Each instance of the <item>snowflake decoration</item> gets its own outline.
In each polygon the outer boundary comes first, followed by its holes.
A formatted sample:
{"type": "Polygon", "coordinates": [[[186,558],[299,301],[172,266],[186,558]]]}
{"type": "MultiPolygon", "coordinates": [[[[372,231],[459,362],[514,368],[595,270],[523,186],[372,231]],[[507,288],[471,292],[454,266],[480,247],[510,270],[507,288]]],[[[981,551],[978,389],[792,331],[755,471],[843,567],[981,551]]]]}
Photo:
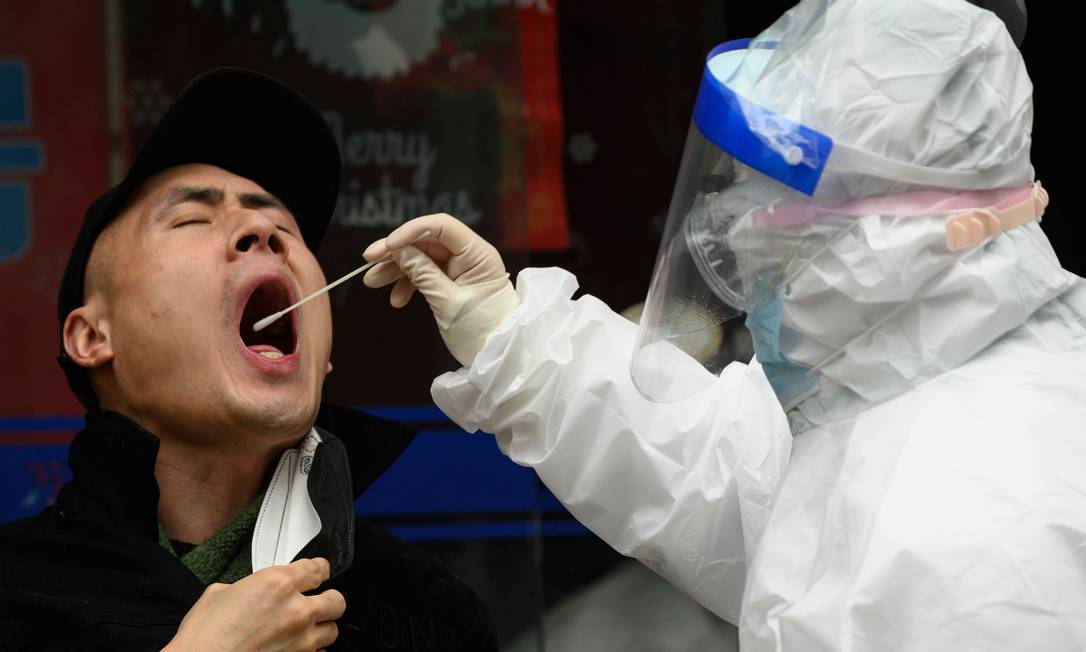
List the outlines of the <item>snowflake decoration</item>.
{"type": "Polygon", "coordinates": [[[575,164],[585,164],[593,162],[599,147],[589,132],[584,132],[572,135],[569,141],[568,150],[569,155],[575,164]]]}

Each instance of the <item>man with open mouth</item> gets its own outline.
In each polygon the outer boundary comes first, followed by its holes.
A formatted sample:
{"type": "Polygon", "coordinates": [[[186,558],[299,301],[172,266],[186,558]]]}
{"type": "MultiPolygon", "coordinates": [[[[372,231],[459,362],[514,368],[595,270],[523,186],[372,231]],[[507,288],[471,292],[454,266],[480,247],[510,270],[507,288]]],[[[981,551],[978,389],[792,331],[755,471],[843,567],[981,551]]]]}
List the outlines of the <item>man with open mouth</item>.
{"type": "Polygon", "coordinates": [[[252,324],[327,283],[313,253],[330,219],[338,194],[340,159],[335,140],[319,112],[293,90],[250,71],[223,69],[202,75],[183,91],[153,131],[123,181],[91,204],[69,260],[59,294],[60,361],[73,391],[87,409],[86,427],[74,439],[68,456],[74,477],[41,515],[0,526],[0,649],[313,649],[494,650],[494,626],[476,595],[436,561],[378,528],[355,521],[353,501],[399,455],[414,435],[408,427],[321,402],[333,336],[327,296],[309,303],[257,333],[252,324]]]}

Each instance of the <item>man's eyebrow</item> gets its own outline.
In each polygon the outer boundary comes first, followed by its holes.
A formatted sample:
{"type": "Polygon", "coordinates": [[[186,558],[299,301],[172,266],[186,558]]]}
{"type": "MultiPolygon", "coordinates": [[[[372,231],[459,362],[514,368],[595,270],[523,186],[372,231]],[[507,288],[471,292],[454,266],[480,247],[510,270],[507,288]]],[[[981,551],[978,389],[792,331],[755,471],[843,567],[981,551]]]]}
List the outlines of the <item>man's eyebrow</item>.
{"type": "Polygon", "coordinates": [[[205,187],[181,186],[172,188],[160,204],[159,209],[161,211],[183,203],[194,202],[214,206],[221,204],[224,200],[224,192],[217,188],[205,187]]]}
{"type": "Polygon", "coordinates": [[[289,212],[283,203],[276,197],[268,193],[240,193],[238,197],[240,204],[245,208],[253,209],[270,208],[278,209],[289,212]]]}

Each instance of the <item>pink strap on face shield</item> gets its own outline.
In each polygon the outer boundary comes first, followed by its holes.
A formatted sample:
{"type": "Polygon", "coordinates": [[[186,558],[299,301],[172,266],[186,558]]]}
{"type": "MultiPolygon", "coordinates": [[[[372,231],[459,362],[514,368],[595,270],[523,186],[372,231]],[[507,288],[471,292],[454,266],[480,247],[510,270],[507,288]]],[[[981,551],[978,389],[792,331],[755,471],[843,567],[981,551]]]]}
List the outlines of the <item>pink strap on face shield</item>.
{"type": "Polygon", "coordinates": [[[1016,188],[960,193],[927,191],[867,198],[831,205],[801,204],[768,207],[755,212],[752,217],[754,228],[784,228],[827,217],[858,216],[877,214],[913,217],[947,215],[947,245],[953,251],[973,246],[1004,231],[1041,218],[1050,199],[1039,181],[1016,188]]]}

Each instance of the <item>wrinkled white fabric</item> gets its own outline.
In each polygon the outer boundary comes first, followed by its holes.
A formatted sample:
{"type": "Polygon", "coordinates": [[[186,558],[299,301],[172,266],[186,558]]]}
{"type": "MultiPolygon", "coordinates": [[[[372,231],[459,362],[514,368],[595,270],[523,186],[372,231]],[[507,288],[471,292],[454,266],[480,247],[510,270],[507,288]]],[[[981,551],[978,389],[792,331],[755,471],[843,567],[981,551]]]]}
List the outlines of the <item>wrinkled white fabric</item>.
{"type": "MultiPolygon", "coordinates": [[[[750,575],[739,631],[743,650],[867,651],[926,650],[984,651],[1049,650],[1067,652],[1086,649],[1086,473],[1086,313],[1072,311],[1069,294],[1046,304],[1022,325],[967,362],[885,402],[868,406],[853,417],[833,420],[796,435],[791,465],[750,575]]],[[[1075,293],[1086,299],[1086,285],[1080,281],[1075,293]]]]}
{"type": "MultiPolygon", "coordinates": [[[[645,399],[635,390],[627,370],[637,328],[590,295],[570,302],[577,281],[566,271],[554,268],[522,270],[516,285],[523,304],[492,333],[471,367],[437,378],[432,389],[434,400],[457,424],[470,432],[480,428],[497,435],[500,448],[519,463],[533,467],[574,516],[620,552],[640,560],[728,620],[736,622],[747,566],[769,514],[773,495],[787,464],[791,437],[775,396],[757,366],[731,365],[710,390],[665,407],[645,399]]],[[[695,363],[692,371],[707,373],[695,363]]]]}
{"type": "Polygon", "coordinates": [[[1032,223],[1007,231],[981,249],[962,256],[949,255],[940,244],[945,235],[940,219],[872,217],[858,220],[855,227],[809,263],[804,273],[795,277],[785,300],[781,348],[792,361],[819,367],[821,392],[792,412],[793,431],[802,429],[801,423],[820,424],[848,416],[966,362],[985,347],[1023,323],[1043,305],[1069,289],[1075,277],[1062,270],[1039,224],[1032,223]]]}
{"type": "MultiPolygon", "coordinates": [[[[963,255],[950,255],[935,218],[859,217],[830,246],[804,257],[783,298],[781,350],[793,360],[819,368],[820,389],[785,416],[758,365],[730,364],[708,390],[672,404],[642,400],[627,374],[636,329],[589,295],[571,302],[576,281],[559,270],[524,270],[517,281],[522,304],[489,336],[471,367],[440,376],[431,388],[436,403],[462,427],[492,432],[512,460],[532,467],[574,515],[621,552],[641,559],[721,616],[739,624],[742,649],[751,652],[817,652],[1085,650],[1086,636],[1086,282],[1062,269],[1037,223],[1020,226],[963,255]]],[[[751,98],[775,111],[875,153],[909,163],[946,168],[948,188],[969,188],[956,173],[980,171],[991,189],[1029,182],[1030,88],[1021,59],[997,18],[960,0],[804,0],[759,39],[777,41],[772,61],[751,80],[751,98]]],[[[847,198],[917,190],[915,182],[865,173],[863,169],[834,168],[823,194],[847,198]]],[[[666,374],[706,373],[698,365],[676,364],[666,374]]]]}
{"type": "MultiPolygon", "coordinates": [[[[915,296],[919,285],[954,263],[945,222],[933,219],[913,225],[893,214],[873,215],[851,212],[833,220],[833,208],[871,198],[898,197],[897,207],[925,193],[942,196],[1025,187],[1034,179],[1029,157],[1032,121],[1031,84],[1021,56],[998,16],[961,0],[804,0],[749,44],[734,42],[716,49],[708,60],[641,327],[640,342],[630,369],[640,390],[658,400],[672,400],[702,388],[692,383],[668,383],[643,369],[642,361],[656,368],[652,343],[711,328],[743,311],[752,318],[763,367],[787,407],[808,393],[813,376],[780,358],[775,334],[779,316],[777,295],[797,256],[817,256],[823,246],[856,224],[867,232],[837,243],[834,250],[845,250],[857,239],[905,228],[924,228],[922,247],[943,250],[943,261],[929,254],[913,268],[904,250],[895,262],[905,274],[886,274],[883,284],[897,284],[902,297],[881,307],[887,316],[915,296]],[[803,206],[819,207],[819,219],[802,223],[763,219],[803,206]]],[[[705,359],[714,375],[731,359],[728,350],[705,359]]],[[[876,325],[880,311],[869,307],[850,316],[876,325]]],[[[819,366],[839,349],[831,348],[808,365],[819,366]]]]}
{"type": "MultiPolygon", "coordinates": [[[[829,201],[903,192],[920,187],[983,189],[1020,185],[1034,178],[1029,156],[1033,113],[1032,85],[1018,49],[998,17],[963,0],[803,0],[752,42],[745,62],[736,71],[728,86],[755,104],[830,136],[836,145],[815,196],[829,201]],[[930,171],[901,167],[934,168],[938,176],[930,179],[930,171]]],[[[775,122],[751,126],[762,132],[767,142],[775,141],[775,122]]]]}
{"type": "MultiPolygon", "coordinates": [[[[779,467],[791,444],[778,404],[757,366],[730,365],[713,390],[670,405],[646,402],[632,386],[625,369],[635,329],[589,295],[571,302],[574,280],[560,270],[528,270],[517,279],[522,304],[490,337],[472,367],[439,376],[432,389],[435,402],[464,429],[496,433],[502,449],[517,463],[531,466],[574,515],[620,552],[642,560],[725,619],[739,623],[744,650],[955,650],[1084,649],[1086,641],[1086,487],[1086,284],[1045,304],[1019,326],[964,363],[883,402],[822,425],[803,424],[784,480],[779,467]],[[737,442],[761,463],[735,464],[737,442]],[[772,509],[770,522],[744,518],[743,496],[750,514],[772,509]]],[[[1077,280],[1062,270],[1056,275],[1070,288],[1077,280]]]]}

